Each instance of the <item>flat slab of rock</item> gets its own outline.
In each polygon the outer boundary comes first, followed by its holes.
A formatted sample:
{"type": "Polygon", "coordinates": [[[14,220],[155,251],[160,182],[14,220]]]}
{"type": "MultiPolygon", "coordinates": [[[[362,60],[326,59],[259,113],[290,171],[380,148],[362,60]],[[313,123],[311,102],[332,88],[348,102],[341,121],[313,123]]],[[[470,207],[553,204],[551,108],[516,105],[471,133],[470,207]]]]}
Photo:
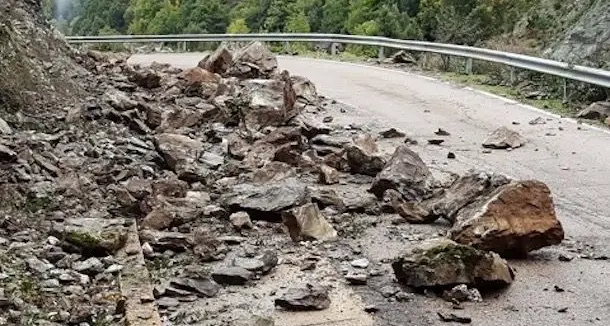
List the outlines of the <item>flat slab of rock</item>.
{"type": "Polygon", "coordinates": [[[52,232],[59,238],[64,240],[62,246],[67,247],[68,251],[76,251],[85,256],[92,256],[103,257],[114,254],[124,246],[128,237],[128,229],[123,225],[127,222],[123,219],[81,218],[77,219],[69,219],[63,224],[54,225],[52,232]]]}
{"type": "Polygon", "coordinates": [[[216,270],[212,272],[212,277],[214,281],[220,284],[229,285],[245,285],[248,281],[252,279],[253,273],[242,267],[232,266],[234,267],[223,267],[216,270]]]}
{"type": "Polygon", "coordinates": [[[249,212],[252,218],[255,218],[256,213],[262,213],[267,212],[278,213],[284,210],[307,203],[310,197],[309,192],[306,185],[294,178],[289,178],[277,182],[261,184],[239,184],[234,187],[232,193],[226,196],[224,201],[226,205],[237,210],[241,210],[249,212]]]}
{"type": "Polygon", "coordinates": [[[174,171],[180,179],[187,181],[204,181],[210,172],[207,166],[198,162],[198,156],[202,154],[203,143],[184,135],[165,133],[159,135],[155,136],[155,145],[158,151],[162,156],[170,169],[174,171]]]}
{"type": "Polygon", "coordinates": [[[448,239],[440,238],[438,239],[430,240],[408,251],[393,261],[392,267],[398,281],[402,284],[416,288],[448,288],[461,284],[481,288],[498,288],[511,284],[514,278],[514,274],[507,262],[496,253],[479,250],[469,246],[459,244],[448,239]]]}
{"type": "Polygon", "coordinates": [[[376,177],[371,187],[370,191],[379,198],[383,198],[385,191],[389,189],[397,190],[407,200],[415,200],[421,198],[421,196],[428,192],[432,181],[431,172],[419,156],[419,155],[404,145],[397,147],[392,157],[384,168],[376,177]]]}
{"type": "Polygon", "coordinates": [[[593,103],[586,108],[580,111],[577,115],[578,118],[591,119],[605,119],[610,117],[610,102],[597,102],[593,103]]]}
{"type": "Polygon", "coordinates": [[[213,281],[209,279],[201,279],[181,278],[171,280],[170,285],[179,289],[180,289],[195,293],[199,296],[206,297],[212,297],[216,296],[220,289],[219,285],[213,281]]]}
{"type": "Polygon", "coordinates": [[[220,46],[211,54],[207,56],[199,62],[198,67],[202,68],[212,73],[224,74],[229,67],[233,61],[233,56],[231,52],[224,46],[220,46]]]}
{"type": "Polygon", "coordinates": [[[323,310],[328,308],[331,302],[328,294],[328,290],[320,286],[308,284],[302,288],[294,288],[290,289],[281,297],[275,300],[275,305],[283,308],[287,310],[298,311],[302,311],[323,310]]]}
{"type": "Polygon", "coordinates": [[[493,192],[479,199],[474,203],[463,209],[459,214],[450,232],[450,237],[457,242],[470,245],[480,249],[493,251],[507,256],[520,255],[547,246],[560,244],[564,237],[564,232],[561,224],[557,218],[550,190],[544,183],[537,181],[515,181],[500,187],[493,192]]]}
{"type": "Polygon", "coordinates": [[[517,132],[510,129],[506,127],[500,127],[488,135],[488,136],[484,141],[482,145],[484,148],[499,149],[518,148],[524,145],[528,141],[517,132]]]}
{"type": "Polygon", "coordinates": [[[321,213],[318,208],[317,204],[310,203],[299,207],[295,208],[282,214],[283,223],[287,226],[290,236],[294,241],[309,240],[316,240],[327,241],[337,239],[337,232],[321,213]]]}

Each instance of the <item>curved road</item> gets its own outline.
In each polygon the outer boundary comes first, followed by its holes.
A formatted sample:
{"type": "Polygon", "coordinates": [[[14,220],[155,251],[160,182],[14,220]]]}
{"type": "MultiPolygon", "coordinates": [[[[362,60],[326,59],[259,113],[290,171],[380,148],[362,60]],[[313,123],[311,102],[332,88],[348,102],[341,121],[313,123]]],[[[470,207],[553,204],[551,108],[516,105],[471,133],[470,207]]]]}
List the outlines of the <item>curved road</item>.
{"type": "MultiPolygon", "coordinates": [[[[571,248],[590,250],[598,256],[610,256],[610,132],[556,117],[509,100],[409,73],[360,65],[292,57],[280,57],[280,68],[309,78],[316,84],[319,93],[353,106],[355,112],[349,112],[341,117],[335,117],[336,121],[372,125],[380,128],[394,127],[425,144],[427,138],[435,138],[434,131],[441,127],[452,134],[442,146],[419,146],[418,151],[426,162],[451,171],[462,172],[471,168],[485,168],[523,179],[534,178],[547,183],[553,192],[558,214],[565,228],[567,239],[562,247],[563,252],[571,248]],[[482,153],[481,142],[489,132],[501,126],[507,126],[523,134],[530,141],[524,147],[511,151],[495,151],[488,154],[482,153]],[[531,125],[527,122],[542,116],[546,124],[531,125]],[[457,160],[446,160],[448,151],[456,152],[457,160]]],[[[476,325],[610,325],[610,261],[579,259],[571,262],[559,262],[551,250],[544,251],[528,261],[516,261],[517,279],[514,285],[496,301],[492,300],[468,309],[476,325]],[[553,290],[554,284],[565,288],[565,292],[557,293],[553,290]],[[556,312],[563,307],[569,308],[565,313],[556,312]]],[[[195,66],[202,54],[155,54],[134,56],[130,60],[135,63],[166,62],[183,68],[195,66]]],[[[409,325],[435,325],[438,318],[424,318],[424,312],[404,310],[404,313],[415,315],[409,325]]],[[[381,245],[377,252],[392,254],[381,245]]]]}

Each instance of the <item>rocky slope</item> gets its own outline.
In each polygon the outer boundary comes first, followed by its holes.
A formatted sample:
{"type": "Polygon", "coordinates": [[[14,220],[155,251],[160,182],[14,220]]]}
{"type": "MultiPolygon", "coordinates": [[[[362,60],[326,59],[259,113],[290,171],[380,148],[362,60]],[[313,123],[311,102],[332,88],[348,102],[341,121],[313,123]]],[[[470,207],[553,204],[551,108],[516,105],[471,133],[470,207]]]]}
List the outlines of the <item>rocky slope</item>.
{"type": "MultiPolygon", "coordinates": [[[[473,172],[459,178],[444,174],[440,179],[405,142],[404,133],[396,130],[370,134],[361,127],[333,125],[331,112],[346,110],[333,101],[320,98],[310,80],[278,70],[276,58],[261,43],[253,43],[233,53],[222,47],[193,68],[183,70],[156,63],[149,67],[130,66],[123,60],[92,52],[80,54],[50,35],[46,25],[38,19],[39,1],[11,2],[2,10],[7,42],[2,51],[14,59],[0,73],[4,81],[3,106],[0,116],[0,275],[0,325],[45,325],[234,325],[240,320],[247,325],[274,325],[274,320],[259,315],[276,316],[278,325],[295,325],[311,318],[345,317],[352,286],[361,286],[394,272],[404,288],[383,291],[389,302],[406,301],[421,290],[447,291],[446,296],[457,305],[464,300],[480,301],[479,291],[508,286],[516,276],[504,257],[518,255],[563,241],[563,234],[548,188],[540,182],[511,180],[491,173],[473,172]],[[381,224],[430,223],[438,219],[448,220],[452,229],[410,236],[405,253],[390,261],[369,262],[358,248],[349,248],[351,239],[381,224]],[[303,310],[329,312],[317,317],[294,312],[303,310]],[[393,149],[389,156],[378,147],[382,141],[393,149]]],[[[354,321],[371,321],[373,309],[354,305],[348,305],[354,321]]]]}

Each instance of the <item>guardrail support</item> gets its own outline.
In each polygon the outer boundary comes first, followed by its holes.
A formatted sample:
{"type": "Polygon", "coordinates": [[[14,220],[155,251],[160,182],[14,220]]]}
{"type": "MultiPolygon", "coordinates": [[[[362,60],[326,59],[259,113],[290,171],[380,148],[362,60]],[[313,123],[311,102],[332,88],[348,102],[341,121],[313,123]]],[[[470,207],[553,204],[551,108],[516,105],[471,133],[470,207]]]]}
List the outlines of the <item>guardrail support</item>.
{"type": "Polygon", "coordinates": [[[385,59],[385,48],[382,46],[381,45],[378,49],[378,58],[380,61],[385,59]]]}
{"type": "Polygon", "coordinates": [[[290,42],[286,41],[284,43],[284,52],[288,54],[292,54],[290,44],[290,42]]]}
{"type": "Polygon", "coordinates": [[[332,42],[331,45],[331,55],[333,56],[337,55],[337,43],[332,42]]]}
{"type": "Polygon", "coordinates": [[[568,99],[567,86],[567,79],[565,78],[563,78],[563,102],[566,103],[567,103],[568,99]]]}
{"type": "Polygon", "coordinates": [[[515,69],[514,67],[510,67],[509,69],[510,71],[510,82],[512,86],[515,83],[516,79],[515,69]]]}
{"type": "Polygon", "coordinates": [[[466,74],[471,75],[473,72],[473,59],[471,58],[467,58],[466,61],[466,65],[465,70],[466,68],[466,74]]]}
{"type": "Polygon", "coordinates": [[[183,42],[182,43],[182,50],[183,52],[187,52],[187,42],[185,41],[183,42]]]}

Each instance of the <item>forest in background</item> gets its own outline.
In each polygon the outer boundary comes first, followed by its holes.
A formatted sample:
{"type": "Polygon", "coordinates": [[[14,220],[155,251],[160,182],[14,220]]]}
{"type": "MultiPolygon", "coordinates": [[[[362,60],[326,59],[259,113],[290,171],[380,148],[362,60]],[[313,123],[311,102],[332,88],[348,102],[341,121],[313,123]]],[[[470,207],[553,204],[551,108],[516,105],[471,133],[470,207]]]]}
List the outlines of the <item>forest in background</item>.
{"type": "Polygon", "coordinates": [[[566,24],[561,13],[571,11],[575,1],[551,0],[44,0],[47,17],[66,35],[158,34],[199,33],[298,32],[338,33],[389,37],[481,46],[490,42],[507,43],[506,39],[520,39],[524,49],[517,49],[517,52],[526,52],[532,49],[543,49],[566,24]]]}

